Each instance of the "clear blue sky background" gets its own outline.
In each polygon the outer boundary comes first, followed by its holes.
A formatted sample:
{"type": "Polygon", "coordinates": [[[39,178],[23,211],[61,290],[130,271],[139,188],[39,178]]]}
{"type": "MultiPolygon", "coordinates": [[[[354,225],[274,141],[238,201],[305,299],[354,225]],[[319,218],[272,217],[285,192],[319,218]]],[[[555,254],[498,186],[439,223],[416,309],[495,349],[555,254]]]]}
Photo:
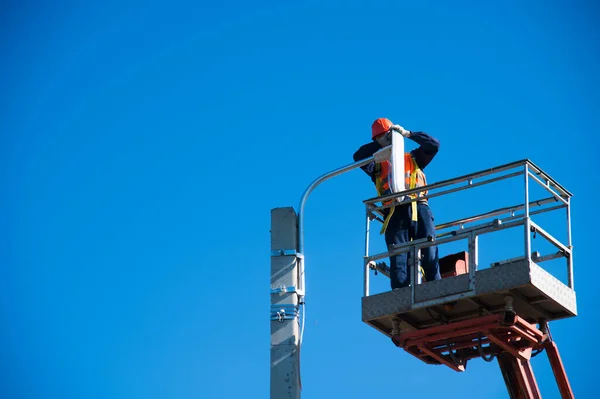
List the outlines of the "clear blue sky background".
{"type": "MultiPolygon", "coordinates": [[[[425,130],[442,141],[441,152],[427,170],[430,182],[526,158],[533,160],[575,194],[572,215],[579,317],[555,322],[552,327],[577,397],[591,397],[596,385],[591,339],[597,339],[597,269],[594,228],[600,222],[596,205],[599,166],[596,135],[600,126],[599,7],[594,1],[383,1],[368,5],[363,1],[305,1],[293,2],[85,2],[4,2],[0,14],[1,225],[0,256],[0,398],[266,398],[269,393],[269,328],[270,208],[297,205],[304,188],[318,175],[351,162],[352,153],[370,138],[370,123],[383,115],[411,130],[425,130]]],[[[421,397],[432,398],[508,398],[497,365],[474,360],[463,374],[417,361],[361,320],[363,233],[363,200],[375,194],[370,180],[357,170],[319,186],[307,204],[306,235],[308,310],[302,361],[303,398],[421,397]]],[[[545,355],[532,361],[545,399],[558,396],[545,355]]],[[[431,201],[438,222],[447,221],[472,209],[464,200],[445,205],[441,199],[431,201]]],[[[486,198],[504,198],[505,192],[491,190],[486,198]]],[[[494,247],[494,256],[503,260],[502,247],[494,247]]]]}

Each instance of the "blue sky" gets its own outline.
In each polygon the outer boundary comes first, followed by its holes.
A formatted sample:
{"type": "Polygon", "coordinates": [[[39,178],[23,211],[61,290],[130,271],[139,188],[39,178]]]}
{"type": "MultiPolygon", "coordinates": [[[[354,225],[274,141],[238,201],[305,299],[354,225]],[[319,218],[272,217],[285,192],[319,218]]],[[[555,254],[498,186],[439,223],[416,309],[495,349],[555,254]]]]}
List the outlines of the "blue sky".
{"type": "MultiPolygon", "coordinates": [[[[2,398],[265,398],[269,391],[269,328],[270,208],[296,206],[304,189],[317,176],[351,162],[354,150],[370,140],[370,123],[383,115],[411,130],[424,130],[440,140],[442,149],[427,171],[430,183],[528,157],[573,192],[573,237],[575,248],[575,280],[580,316],[551,324],[576,396],[585,397],[595,386],[590,341],[599,337],[594,327],[597,283],[593,228],[600,221],[594,206],[599,168],[595,137],[600,126],[598,7],[593,1],[505,1],[383,1],[368,5],[358,1],[240,2],[18,2],[3,5],[0,15],[0,131],[3,240],[0,245],[0,369],[3,376],[0,391],[2,398]]],[[[363,233],[363,200],[375,194],[369,180],[357,170],[323,184],[312,195],[306,209],[307,323],[302,356],[303,398],[401,397],[508,398],[497,365],[472,360],[465,374],[419,363],[361,320],[363,233]]],[[[558,395],[544,355],[532,361],[544,398],[558,395]]],[[[465,202],[430,201],[438,223],[470,210],[465,202]]],[[[500,198],[508,193],[491,190],[478,200],[500,198]]]]}

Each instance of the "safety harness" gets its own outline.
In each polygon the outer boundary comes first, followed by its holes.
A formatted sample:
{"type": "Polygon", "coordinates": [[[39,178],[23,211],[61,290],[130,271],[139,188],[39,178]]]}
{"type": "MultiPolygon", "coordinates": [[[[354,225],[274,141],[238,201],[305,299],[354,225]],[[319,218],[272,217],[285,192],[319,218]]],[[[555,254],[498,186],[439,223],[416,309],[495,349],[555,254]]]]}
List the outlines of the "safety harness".
{"type": "MultiPolygon", "coordinates": [[[[405,185],[409,190],[426,185],[425,175],[411,155],[408,152],[405,156],[405,185]]],[[[391,172],[391,166],[388,160],[383,162],[376,164],[375,168],[376,180],[376,188],[380,196],[391,194],[389,179],[391,172]]],[[[381,229],[380,234],[384,234],[395,209],[395,206],[390,207],[381,229]]],[[[417,201],[411,202],[411,220],[416,223],[418,220],[417,201]]],[[[416,193],[408,196],[414,199],[425,193],[416,193]]],[[[385,205],[391,204],[394,200],[389,200],[382,203],[385,205]]]]}

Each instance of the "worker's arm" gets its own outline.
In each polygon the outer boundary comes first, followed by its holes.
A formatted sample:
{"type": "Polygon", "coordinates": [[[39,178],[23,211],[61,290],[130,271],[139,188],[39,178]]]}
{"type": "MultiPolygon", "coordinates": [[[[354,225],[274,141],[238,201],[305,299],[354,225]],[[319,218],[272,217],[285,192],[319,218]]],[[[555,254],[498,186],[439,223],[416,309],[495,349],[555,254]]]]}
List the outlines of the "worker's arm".
{"type": "MultiPolygon", "coordinates": [[[[374,141],[360,147],[353,155],[354,161],[357,162],[370,157],[376,152],[382,148],[380,144],[374,141]]],[[[362,170],[366,173],[374,180],[373,170],[374,171],[375,162],[373,161],[368,164],[361,167],[362,170]]]]}
{"type": "Polygon", "coordinates": [[[411,152],[411,156],[412,155],[419,168],[424,169],[428,165],[438,152],[440,145],[439,141],[433,137],[423,132],[411,132],[408,138],[419,144],[419,147],[411,152]]]}

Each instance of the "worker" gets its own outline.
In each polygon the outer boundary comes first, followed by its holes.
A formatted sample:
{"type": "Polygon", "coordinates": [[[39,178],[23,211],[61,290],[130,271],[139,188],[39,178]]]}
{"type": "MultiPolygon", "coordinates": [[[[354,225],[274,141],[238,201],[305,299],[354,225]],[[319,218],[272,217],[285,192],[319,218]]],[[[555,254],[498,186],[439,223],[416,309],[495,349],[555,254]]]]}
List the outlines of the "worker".
{"type": "MultiPolygon", "coordinates": [[[[426,186],[426,178],[423,171],[429,164],[438,152],[440,144],[438,140],[422,132],[412,132],[399,125],[394,125],[388,118],[377,118],[372,125],[372,142],[362,146],[353,154],[355,162],[371,157],[382,148],[391,145],[391,134],[399,134],[417,143],[420,147],[404,155],[405,184],[406,189],[426,186]]],[[[434,218],[426,199],[419,199],[413,203],[399,204],[383,210],[384,220],[382,231],[385,235],[385,240],[389,251],[400,245],[412,240],[428,238],[435,240],[435,231],[434,218]]],[[[388,178],[391,167],[389,161],[385,160],[379,162],[373,161],[361,168],[371,177],[380,196],[391,194],[390,185],[388,178]]],[[[401,254],[390,257],[390,272],[391,288],[396,289],[408,286],[411,280],[409,267],[407,267],[408,253],[401,254]]],[[[421,265],[425,281],[440,280],[437,245],[421,249],[421,265]]],[[[424,196],[427,192],[421,192],[410,197],[415,198],[424,196]]],[[[394,200],[385,202],[391,205],[394,200]]]]}

